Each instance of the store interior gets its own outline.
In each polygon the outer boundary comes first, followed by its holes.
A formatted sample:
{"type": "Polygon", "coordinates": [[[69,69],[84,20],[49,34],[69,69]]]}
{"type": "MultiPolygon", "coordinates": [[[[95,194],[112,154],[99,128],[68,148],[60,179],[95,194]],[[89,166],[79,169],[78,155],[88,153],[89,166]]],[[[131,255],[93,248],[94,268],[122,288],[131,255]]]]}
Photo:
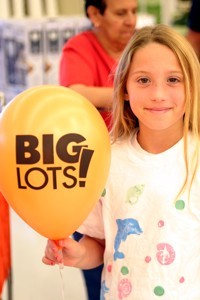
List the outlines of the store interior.
{"type": "MultiPolygon", "coordinates": [[[[32,86],[44,84],[58,84],[58,65],[60,56],[60,52],[64,42],[73,35],[90,27],[90,23],[84,15],[83,0],[45,0],[14,0],[10,1],[0,0],[0,66],[1,70],[0,77],[0,85],[1,109],[11,101],[19,93],[32,86]],[[21,47],[22,51],[15,60],[13,69],[12,61],[13,54],[16,50],[16,45],[21,47]],[[40,52],[40,34],[44,37],[45,48],[40,52]],[[31,35],[33,39],[31,52],[29,46],[31,35]]],[[[81,271],[77,269],[67,267],[63,269],[58,266],[47,266],[42,263],[42,259],[44,252],[46,242],[46,238],[37,233],[29,226],[10,208],[10,230],[11,252],[11,272],[9,280],[6,282],[3,289],[2,300],[42,300],[46,299],[51,300],[59,299],[78,300],[86,300],[86,292],[81,271]]],[[[172,0],[139,0],[138,28],[144,25],[160,23],[164,23],[172,26],[184,34],[187,27],[186,22],[190,6],[190,1],[172,0]]]]}

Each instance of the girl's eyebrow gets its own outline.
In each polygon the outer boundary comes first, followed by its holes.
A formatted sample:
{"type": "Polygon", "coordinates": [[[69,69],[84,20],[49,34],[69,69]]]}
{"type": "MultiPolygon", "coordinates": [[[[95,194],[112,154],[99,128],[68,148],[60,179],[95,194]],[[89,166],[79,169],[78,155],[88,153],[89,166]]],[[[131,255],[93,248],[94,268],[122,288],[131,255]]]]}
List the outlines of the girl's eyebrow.
{"type": "Polygon", "coordinates": [[[130,71],[130,74],[139,74],[137,73],[142,74],[147,74],[151,72],[140,70],[136,71],[130,71]]]}
{"type": "MultiPolygon", "coordinates": [[[[137,70],[135,71],[131,71],[130,74],[151,74],[151,71],[146,71],[148,70],[144,71],[146,70],[137,70]]],[[[183,74],[182,70],[171,70],[164,72],[167,74],[173,74],[171,75],[175,74],[178,74],[183,75],[183,74]]]]}

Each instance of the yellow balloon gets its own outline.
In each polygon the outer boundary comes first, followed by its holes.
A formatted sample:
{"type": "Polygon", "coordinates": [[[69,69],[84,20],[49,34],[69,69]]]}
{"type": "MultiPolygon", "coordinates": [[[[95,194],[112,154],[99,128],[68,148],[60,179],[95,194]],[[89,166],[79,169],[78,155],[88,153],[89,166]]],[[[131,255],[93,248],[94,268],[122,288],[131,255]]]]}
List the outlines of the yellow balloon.
{"type": "Polygon", "coordinates": [[[15,97],[4,110],[0,118],[0,163],[1,167],[0,178],[0,189],[5,198],[16,213],[30,226],[36,231],[47,238],[55,240],[65,238],[74,232],[88,215],[103,191],[108,175],[110,163],[110,143],[108,131],[101,116],[94,106],[84,97],[68,88],[51,85],[45,85],[28,89],[15,97]]]}

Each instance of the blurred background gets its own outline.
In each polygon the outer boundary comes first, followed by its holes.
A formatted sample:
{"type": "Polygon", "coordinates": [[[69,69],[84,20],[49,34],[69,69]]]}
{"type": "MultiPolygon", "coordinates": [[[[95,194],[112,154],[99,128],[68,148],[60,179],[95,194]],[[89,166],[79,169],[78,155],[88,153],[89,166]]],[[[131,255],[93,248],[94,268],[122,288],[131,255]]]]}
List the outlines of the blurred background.
{"type": "MultiPolygon", "coordinates": [[[[15,95],[28,88],[35,85],[46,84],[57,84],[58,80],[58,65],[62,46],[70,37],[90,27],[90,23],[84,15],[83,0],[33,0],[0,0],[0,64],[1,68],[0,79],[0,89],[4,94],[6,103],[8,103],[15,95]]],[[[163,23],[171,25],[175,27],[180,31],[184,33],[186,27],[188,12],[190,8],[190,0],[139,0],[139,4],[138,27],[148,24],[163,23]]]]}

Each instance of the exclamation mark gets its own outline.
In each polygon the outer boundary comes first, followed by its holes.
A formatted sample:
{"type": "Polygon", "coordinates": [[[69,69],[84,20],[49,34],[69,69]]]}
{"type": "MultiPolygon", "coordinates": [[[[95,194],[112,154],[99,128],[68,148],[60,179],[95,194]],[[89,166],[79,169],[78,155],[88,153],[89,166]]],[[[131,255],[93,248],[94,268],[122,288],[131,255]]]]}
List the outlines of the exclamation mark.
{"type": "MultiPolygon", "coordinates": [[[[79,176],[81,178],[86,178],[87,176],[88,169],[94,150],[84,149],[83,150],[80,163],[79,176]]],[[[80,180],[79,182],[79,186],[81,187],[85,187],[85,180],[80,180]]]]}

